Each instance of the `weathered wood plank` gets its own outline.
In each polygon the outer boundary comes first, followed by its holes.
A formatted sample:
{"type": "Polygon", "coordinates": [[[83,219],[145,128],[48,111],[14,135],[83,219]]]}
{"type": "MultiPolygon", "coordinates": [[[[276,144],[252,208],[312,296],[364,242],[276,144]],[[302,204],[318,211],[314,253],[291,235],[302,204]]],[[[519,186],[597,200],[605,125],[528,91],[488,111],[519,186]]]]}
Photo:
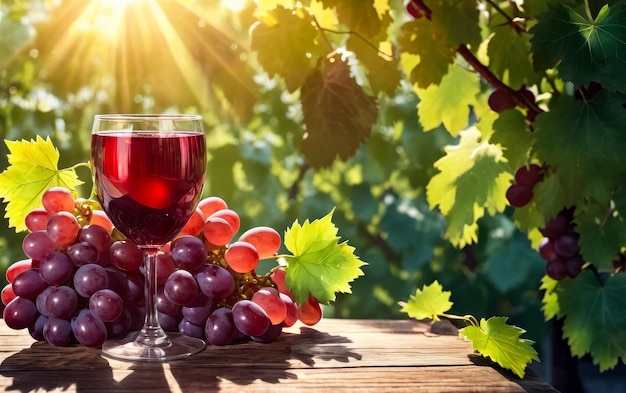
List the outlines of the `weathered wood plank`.
{"type": "Polygon", "coordinates": [[[17,331],[10,329],[0,320],[0,391],[14,390],[24,392],[40,390],[78,392],[103,391],[127,392],[160,391],[245,391],[264,392],[298,391],[304,387],[320,392],[358,391],[463,392],[555,392],[546,383],[530,375],[522,381],[506,372],[500,372],[489,366],[480,366],[471,361],[471,345],[455,336],[439,336],[428,333],[429,325],[415,321],[341,320],[326,318],[314,328],[298,325],[287,329],[276,342],[270,344],[244,343],[220,347],[209,347],[201,353],[184,360],[163,363],[130,363],[102,357],[99,350],[77,347],[56,348],[46,343],[34,342],[25,330],[17,331]]]}

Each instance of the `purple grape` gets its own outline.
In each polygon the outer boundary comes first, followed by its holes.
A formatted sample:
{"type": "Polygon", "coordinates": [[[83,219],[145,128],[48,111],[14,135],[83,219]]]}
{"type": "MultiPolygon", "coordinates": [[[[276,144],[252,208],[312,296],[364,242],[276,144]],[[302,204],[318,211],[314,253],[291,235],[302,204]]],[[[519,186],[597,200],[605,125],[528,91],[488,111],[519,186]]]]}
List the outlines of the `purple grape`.
{"type": "Polygon", "coordinates": [[[497,89],[492,92],[488,98],[488,105],[494,112],[499,113],[505,110],[514,108],[516,105],[516,103],[510,94],[508,94],[505,90],[501,89],[497,89]]]}
{"type": "Polygon", "coordinates": [[[110,322],[104,323],[107,328],[107,337],[120,337],[126,334],[129,330],[132,320],[130,311],[126,308],[124,308],[120,316],[116,319],[110,322]]]}
{"type": "Polygon", "coordinates": [[[78,268],[74,275],[73,281],[76,292],[83,297],[88,298],[98,291],[107,288],[109,284],[109,276],[106,271],[102,266],[95,264],[87,264],[78,268]]]}
{"type": "Polygon", "coordinates": [[[67,252],[74,265],[78,267],[88,264],[97,264],[99,260],[99,256],[100,254],[97,249],[93,244],[86,242],[79,242],[73,244],[68,247],[67,252]]]}
{"type": "Polygon", "coordinates": [[[181,306],[170,301],[167,297],[163,292],[163,288],[159,287],[156,299],[156,307],[158,312],[168,315],[172,316],[181,315],[181,306]]]}
{"type": "Polygon", "coordinates": [[[557,259],[557,260],[550,262],[546,265],[546,271],[547,275],[553,279],[558,281],[564,279],[567,275],[567,269],[565,261],[561,258],[557,259]]]}
{"type": "Polygon", "coordinates": [[[520,184],[513,184],[506,190],[506,197],[509,202],[511,206],[519,208],[526,206],[532,199],[533,195],[532,189],[526,185],[520,184]]]}
{"type": "Polygon", "coordinates": [[[199,326],[194,324],[190,322],[183,318],[178,325],[178,332],[187,336],[198,338],[204,338],[204,331],[203,326],[199,326]]]}
{"type": "Polygon", "coordinates": [[[112,322],[120,317],[124,309],[123,301],[118,294],[109,289],[101,289],[92,295],[89,300],[89,308],[93,315],[102,321],[107,322],[112,322]]]}
{"type": "Polygon", "coordinates": [[[532,164],[528,166],[522,166],[516,171],[514,176],[516,183],[526,185],[532,189],[542,178],[541,167],[535,164],[532,164]]]}
{"type": "Polygon", "coordinates": [[[554,218],[547,222],[545,226],[541,231],[543,235],[553,241],[559,236],[566,233],[570,225],[570,218],[568,218],[568,214],[564,212],[561,212],[554,218]]]}
{"type": "Polygon", "coordinates": [[[65,319],[69,318],[75,311],[77,306],[78,301],[76,292],[71,288],[67,286],[60,286],[52,289],[48,294],[45,301],[45,307],[47,311],[47,315],[50,317],[65,319]]]}
{"type": "Polygon", "coordinates": [[[45,339],[43,331],[46,323],[49,318],[43,315],[39,315],[36,319],[33,324],[28,327],[28,331],[32,338],[38,341],[45,341],[45,339]]]}
{"type": "Polygon", "coordinates": [[[178,268],[188,270],[186,271],[194,272],[201,268],[206,262],[208,253],[203,241],[196,237],[192,236],[182,236],[171,242],[170,254],[175,263],[178,268]]]}
{"type": "Polygon", "coordinates": [[[121,296],[124,297],[127,285],[128,278],[124,273],[113,267],[105,267],[104,269],[107,275],[108,284],[107,288],[112,290],[121,296]]]}
{"type": "Polygon", "coordinates": [[[22,329],[26,328],[34,322],[38,314],[36,306],[31,300],[17,296],[10,302],[6,306],[3,312],[3,318],[8,327],[14,329],[22,329]]]}
{"type": "Polygon", "coordinates": [[[259,336],[263,335],[268,329],[270,325],[270,320],[265,311],[257,304],[249,300],[243,300],[236,302],[232,309],[234,323],[239,331],[250,337],[259,336]]]}
{"type": "Polygon", "coordinates": [[[200,326],[204,326],[208,317],[215,310],[216,302],[213,298],[210,298],[205,295],[200,293],[193,302],[186,306],[182,307],[182,314],[184,318],[192,324],[200,326]]]}
{"type": "Polygon", "coordinates": [[[197,271],[196,278],[201,292],[211,298],[218,299],[222,299],[227,297],[232,294],[235,289],[235,282],[231,273],[226,269],[219,265],[211,264],[206,266],[198,272],[197,271]]]}
{"type": "Polygon", "coordinates": [[[566,268],[568,276],[574,278],[582,271],[582,266],[584,265],[584,261],[580,255],[576,255],[574,256],[566,259],[566,268]]]}
{"type": "Polygon", "coordinates": [[[48,284],[42,279],[38,268],[29,268],[15,275],[12,283],[12,287],[15,295],[29,299],[35,299],[42,291],[48,287],[48,284]]]}
{"type": "Polygon", "coordinates": [[[74,264],[66,253],[57,251],[54,251],[47,254],[40,262],[39,269],[42,279],[47,283],[51,285],[62,285],[68,282],[72,277],[74,270],[74,264]]]}
{"type": "Polygon", "coordinates": [[[548,237],[544,237],[540,243],[538,248],[540,256],[547,262],[555,261],[559,256],[555,250],[554,245],[548,237]]]}
{"type": "Polygon", "coordinates": [[[50,286],[43,290],[37,297],[35,303],[37,309],[39,313],[45,316],[49,317],[50,315],[47,309],[46,304],[46,300],[49,294],[55,287],[50,286]]]}
{"type": "Polygon", "coordinates": [[[143,262],[143,253],[134,243],[129,240],[122,241],[117,241],[111,244],[109,251],[110,261],[111,264],[121,270],[126,271],[134,271],[139,269],[143,262]]]}
{"type": "Polygon", "coordinates": [[[25,254],[30,258],[34,260],[40,260],[44,258],[44,256],[50,252],[55,251],[57,246],[51,238],[50,238],[45,230],[39,230],[26,235],[22,243],[22,248],[25,254]]]}
{"type": "Polygon", "coordinates": [[[222,307],[215,310],[209,317],[206,322],[204,332],[206,339],[210,344],[220,346],[226,345],[232,342],[237,337],[238,331],[235,325],[233,318],[232,310],[226,307],[222,307]]]}
{"type": "Polygon", "coordinates": [[[66,346],[73,342],[71,323],[68,320],[50,317],[45,323],[43,330],[43,334],[47,342],[55,346],[66,346]]]}
{"type": "Polygon", "coordinates": [[[270,325],[270,326],[265,333],[259,336],[252,336],[251,338],[255,341],[261,343],[270,343],[276,341],[281,334],[283,327],[283,322],[275,325],[270,325]]]}
{"type": "Polygon", "coordinates": [[[99,347],[107,340],[107,329],[104,323],[92,314],[90,310],[86,309],[82,309],[75,318],[72,319],[71,325],[71,329],[73,332],[75,337],[82,346],[89,347],[99,347]]]}
{"type": "Polygon", "coordinates": [[[139,330],[143,327],[146,316],[146,312],[144,307],[128,307],[127,309],[131,317],[131,322],[129,330],[134,331],[139,330]]]}
{"type": "Polygon", "coordinates": [[[170,332],[179,332],[179,324],[182,320],[182,315],[180,314],[174,316],[160,313],[157,313],[159,324],[163,330],[170,332]]]}
{"type": "Polygon", "coordinates": [[[167,279],[164,285],[164,294],[173,303],[184,306],[193,302],[198,295],[198,285],[195,279],[191,273],[185,270],[177,270],[167,279]]]}
{"type": "Polygon", "coordinates": [[[106,251],[109,247],[111,242],[111,238],[109,232],[103,227],[99,225],[87,225],[82,227],[78,235],[78,242],[86,242],[91,244],[97,248],[98,252],[102,252],[106,251]]]}
{"type": "Polygon", "coordinates": [[[122,294],[120,294],[124,300],[125,304],[133,306],[145,306],[144,287],[144,282],[143,277],[139,274],[130,274],[125,281],[125,287],[122,294]]]}
{"type": "Polygon", "coordinates": [[[557,254],[562,257],[567,258],[573,257],[579,253],[580,249],[578,243],[578,237],[574,234],[565,234],[556,238],[554,242],[554,248],[557,254]]]}

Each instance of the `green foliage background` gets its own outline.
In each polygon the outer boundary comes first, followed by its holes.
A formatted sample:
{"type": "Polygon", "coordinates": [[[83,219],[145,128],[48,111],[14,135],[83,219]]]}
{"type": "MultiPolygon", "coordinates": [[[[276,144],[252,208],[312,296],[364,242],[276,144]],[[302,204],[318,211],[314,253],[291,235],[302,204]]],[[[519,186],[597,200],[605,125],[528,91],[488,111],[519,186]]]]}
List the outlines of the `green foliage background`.
{"type": "MultiPolygon", "coordinates": [[[[348,240],[365,262],[365,276],[354,283],[352,295],[340,296],[325,315],[346,318],[404,318],[397,303],[423,285],[437,280],[452,293],[453,313],[480,316],[505,315],[528,331],[527,337],[541,343],[548,332],[546,321],[561,311],[543,314],[541,281],[546,267],[536,251],[540,228],[563,207],[576,203],[584,257],[605,271],[626,243],[626,230],[620,213],[624,166],[616,165],[624,146],[624,60],[614,53],[624,53],[626,2],[562,0],[549,7],[544,0],[508,1],[440,0],[424,1],[432,13],[415,20],[407,14],[405,0],[242,1],[239,9],[227,8],[228,1],[127,1],[117,8],[101,0],[11,0],[0,2],[0,138],[11,140],[50,136],[61,152],[61,168],[88,160],[91,124],[94,114],[116,112],[198,112],[206,118],[209,152],[207,195],[221,196],[242,218],[242,228],[263,224],[282,230],[295,220],[321,218],[335,207],[334,219],[341,237],[348,240]],[[541,184],[530,207],[514,210],[507,206],[504,194],[517,168],[530,162],[549,163],[554,173],[541,184]],[[518,101],[518,108],[495,114],[486,104],[493,87],[508,88],[518,101]],[[606,88],[590,100],[575,100],[575,91],[593,80],[606,88]],[[537,97],[537,103],[525,100],[518,91],[528,86],[537,97]],[[608,201],[619,208],[606,213],[608,201]],[[603,215],[608,226],[596,224],[603,215]]],[[[23,257],[20,246],[22,234],[15,234],[6,221],[0,224],[0,269],[23,257]]],[[[602,368],[610,368],[620,355],[602,353],[602,368]]],[[[585,328],[585,318],[578,324],[572,318],[568,338],[585,328]]],[[[575,284],[547,284],[555,296],[575,284]]],[[[84,181],[83,196],[89,195],[89,173],[80,173],[84,181]]],[[[0,168],[6,168],[6,146],[0,146],[0,168]]],[[[625,304],[616,302],[612,311],[626,315],[625,304]]],[[[582,345],[575,354],[583,356],[590,348],[582,345]]]]}

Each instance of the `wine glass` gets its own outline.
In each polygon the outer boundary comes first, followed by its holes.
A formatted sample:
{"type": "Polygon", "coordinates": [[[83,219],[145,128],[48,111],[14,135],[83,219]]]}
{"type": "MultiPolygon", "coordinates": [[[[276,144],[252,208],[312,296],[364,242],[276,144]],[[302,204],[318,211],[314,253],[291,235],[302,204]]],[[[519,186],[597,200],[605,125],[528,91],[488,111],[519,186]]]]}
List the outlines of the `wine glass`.
{"type": "Polygon", "coordinates": [[[166,333],[159,325],[156,308],[157,283],[156,268],[156,259],[159,248],[172,239],[182,228],[195,210],[200,199],[205,179],[206,165],[206,149],[202,116],[196,115],[96,115],[92,129],[91,158],[98,198],[103,208],[116,228],[142,250],[144,255],[145,295],[146,316],[143,328],[121,339],[106,341],[102,347],[103,354],[125,360],[165,360],[180,359],[201,351],[206,347],[203,340],[175,333],[166,333]]]}

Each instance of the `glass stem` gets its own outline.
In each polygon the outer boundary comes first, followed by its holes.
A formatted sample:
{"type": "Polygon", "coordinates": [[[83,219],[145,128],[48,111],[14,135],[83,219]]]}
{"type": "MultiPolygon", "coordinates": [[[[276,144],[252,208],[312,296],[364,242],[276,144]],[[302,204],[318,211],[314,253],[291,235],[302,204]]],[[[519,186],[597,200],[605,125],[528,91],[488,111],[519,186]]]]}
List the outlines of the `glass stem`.
{"type": "Polygon", "coordinates": [[[158,248],[143,248],[144,260],[145,288],[144,289],[146,310],[145,324],[136,340],[146,345],[155,345],[159,346],[167,343],[166,334],[160,326],[158,321],[158,317],[156,305],[157,289],[157,280],[156,261],[158,248]]]}

